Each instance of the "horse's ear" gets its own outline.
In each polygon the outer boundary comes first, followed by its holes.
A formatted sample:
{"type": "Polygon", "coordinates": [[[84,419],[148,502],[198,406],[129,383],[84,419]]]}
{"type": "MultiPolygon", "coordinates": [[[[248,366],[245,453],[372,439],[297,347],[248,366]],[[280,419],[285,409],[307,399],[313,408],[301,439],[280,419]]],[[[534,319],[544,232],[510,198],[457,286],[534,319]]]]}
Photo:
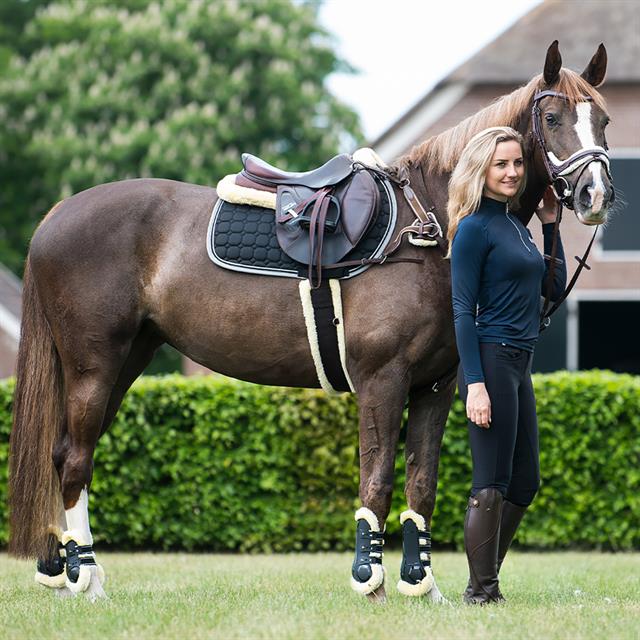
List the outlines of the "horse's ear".
{"type": "Polygon", "coordinates": [[[600,86],[604,80],[607,66],[607,53],[603,43],[600,43],[599,47],[589,63],[581,75],[581,77],[594,87],[600,86]]]}
{"type": "Polygon", "coordinates": [[[552,85],[557,78],[562,65],[562,59],[559,51],[558,40],[554,40],[552,44],[549,47],[547,51],[543,74],[544,80],[547,85],[552,85]]]}

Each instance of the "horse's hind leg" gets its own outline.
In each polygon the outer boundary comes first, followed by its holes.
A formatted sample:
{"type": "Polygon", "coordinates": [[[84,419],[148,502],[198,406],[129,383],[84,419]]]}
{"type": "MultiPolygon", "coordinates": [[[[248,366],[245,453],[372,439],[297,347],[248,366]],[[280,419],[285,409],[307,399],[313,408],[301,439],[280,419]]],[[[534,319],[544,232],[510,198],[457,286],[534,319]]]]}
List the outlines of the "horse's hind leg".
{"type": "Polygon", "coordinates": [[[113,363],[105,359],[104,366],[90,369],[81,373],[65,370],[67,430],[60,467],[61,485],[67,527],[61,539],[66,552],[66,586],[74,593],[84,592],[92,599],[105,595],[102,586],[104,576],[101,567],[96,563],[93,548],[93,540],[89,524],[88,507],[88,490],[92,480],[94,450],[100,434],[107,406],[117,374],[113,363]]]}
{"type": "Polygon", "coordinates": [[[391,505],[395,459],[403,409],[407,391],[406,380],[394,371],[384,375],[380,372],[358,390],[360,422],[360,496],[362,507],[356,511],[356,552],[352,570],[351,586],[357,592],[368,595],[372,599],[384,599],[384,572],[382,563],[383,535],[385,522],[391,505]]]}
{"type": "Polygon", "coordinates": [[[444,429],[456,385],[454,381],[436,393],[430,389],[414,390],[409,397],[409,417],[406,444],[406,482],[405,491],[409,508],[401,514],[403,541],[403,558],[401,568],[401,576],[398,586],[399,592],[409,596],[426,596],[435,602],[446,602],[435,582],[431,568],[431,520],[435,505],[439,456],[444,429]]]}

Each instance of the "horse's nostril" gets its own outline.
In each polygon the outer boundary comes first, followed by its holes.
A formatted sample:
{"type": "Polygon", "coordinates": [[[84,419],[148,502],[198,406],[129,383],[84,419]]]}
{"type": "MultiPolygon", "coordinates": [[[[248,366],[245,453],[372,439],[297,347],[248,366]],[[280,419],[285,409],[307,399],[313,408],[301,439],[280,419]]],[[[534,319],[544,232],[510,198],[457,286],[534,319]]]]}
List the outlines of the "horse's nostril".
{"type": "Polygon", "coordinates": [[[591,195],[587,186],[585,186],[580,190],[579,201],[583,207],[587,208],[591,206],[591,195]]]}

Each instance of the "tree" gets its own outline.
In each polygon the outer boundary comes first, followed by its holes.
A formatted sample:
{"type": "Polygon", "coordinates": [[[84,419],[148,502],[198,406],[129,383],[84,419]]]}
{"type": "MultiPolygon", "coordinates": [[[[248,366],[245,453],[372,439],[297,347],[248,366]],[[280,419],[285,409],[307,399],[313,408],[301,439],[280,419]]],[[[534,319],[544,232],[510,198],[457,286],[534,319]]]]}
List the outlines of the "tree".
{"type": "Polygon", "coordinates": [[[361,138],[356,115],[328,92],[323,83],[330,73],[345,66],[332,52],[328,35],[318,26],[315,6],[284,0],[221,1],[165,0],[161,3],[144,0],[54,2],[35,15],[24,31],[28,43],[38,43],[39,48],[26,58],[14,55],[0,82],[0,260],[19,272],[28,241],[38,220],[57,200],[96,184],[133,177],[161,177],[213,185],[224,175],[238,170],[240,153],[246,150],[299,171],[324,161],[336,152],[341,142],[361,138]]]}

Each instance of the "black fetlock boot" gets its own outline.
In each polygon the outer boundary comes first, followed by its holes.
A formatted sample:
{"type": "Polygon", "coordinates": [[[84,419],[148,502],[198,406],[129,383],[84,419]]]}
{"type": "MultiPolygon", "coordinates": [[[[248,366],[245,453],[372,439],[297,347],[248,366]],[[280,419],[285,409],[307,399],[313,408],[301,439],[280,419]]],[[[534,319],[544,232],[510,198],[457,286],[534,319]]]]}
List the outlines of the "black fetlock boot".
{"type": "MultiPolygon", "coordinates": [[[[528,507],[517,505],[503,498],[499,542],[497,563],[498,575],[505,557],[522,519],[528,507]]],[[[470,597],[472,593],[472,587],[470,578],[467,587],[464,593],[464,597],[470,597]]]]}
{"type": "Polygon", "coordinates": [[[496,488],[486,488],[478,492],[475,497],[470,497],[465,519],[464,534],[465,548],[469,565],[471,587],[470,591],[465,591],[463,599],[466,604],[486,604],[492,602],[503,602],[504,598],[500,592],[498,580],[498,549],[499,545],[501,516],[503,497],[496,488]]]}
{"type": "Polygon", "coordinates": [[[364,507],[357,510],[355,515],[356,523],[356,551],[352,569],[351,587],[354,591],[366,595],[374,592],[384,585],[384,572],[382,564],[383,554],[383,533],[380,528],[377,516],[370,510],[364,507]]]}
{"type": "Polygon", "coordinates": [[[44,586],[52,588],[60,588],[64,587],[66,582],[64,549],[57,536],[50,534],[48,543],[49,549],[46,556],[38,559],[35,577],[35,581],[44,586]]]}
{"type": "Polygon", "coordinates": [[[399,581],[397,587],[401,594],[408,596],[423,596],[429,593],[434,585],[430,556],[431,546],[431,535],[424,517],[412,510],[407,510],[401,514],[400,519],[402,527],[403,545],[403,553],[399,581]]]}

